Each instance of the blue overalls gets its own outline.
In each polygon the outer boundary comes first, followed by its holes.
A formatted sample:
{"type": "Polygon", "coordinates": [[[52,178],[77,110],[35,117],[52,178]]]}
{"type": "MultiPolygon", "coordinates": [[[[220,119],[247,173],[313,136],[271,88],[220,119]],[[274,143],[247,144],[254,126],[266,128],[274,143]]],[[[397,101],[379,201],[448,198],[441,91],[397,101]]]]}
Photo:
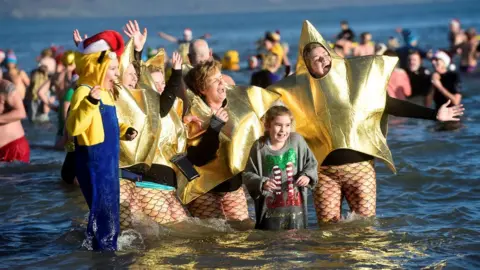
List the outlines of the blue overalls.
{"type": "Polygon", "coordinates": [[[100,99],[100,108],[104,132],[104,142],[90,146],[79,146],[75,137],[76,171],[76,175],[82,191],[90,210],[87,229],[87,240],[92,243],[93,250],[117,250],[117,240],[120,229],[119,222],[119,204],[120,198],[119,175],[119,126],[115,106],[104,105],[100,99]]]}

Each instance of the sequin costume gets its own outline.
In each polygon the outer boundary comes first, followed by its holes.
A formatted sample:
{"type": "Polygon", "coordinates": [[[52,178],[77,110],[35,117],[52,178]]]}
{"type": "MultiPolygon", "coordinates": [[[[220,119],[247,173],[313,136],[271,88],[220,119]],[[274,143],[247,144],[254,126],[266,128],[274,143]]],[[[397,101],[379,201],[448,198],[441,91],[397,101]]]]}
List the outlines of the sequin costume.
{"type": "MultiPolygon", "coordinates": [[[[121,143],[120,165],[122,169],[120,177],[120,223],[122,229],[131,228],[136,221],[147,218],[161,224],[184,221],[189,215],[178,199],[175,188],[175,183],[162,181],[165,175],[155,172],[159,164],[163,165],[168,163],[171,156],[185,150],[186,144],[186,134],[182,123],[177,113],[179,107],[181,112],[181,101],[174,103],[168,114],[162,118],[160,111],[161,98],[146,68],[151,64],[163,65],[163,49],[146,63],[142,63],[139,76],[141,89],[127,89],[121,85],[117,85],[120,95],[117,105],[118,117],[132,124],[140,132],[136,141],[121,143]]],[[[122,75],[134,59],[133,43],[130,39],[120,62],[120,71],[122,75]]],[[[167,89],[164,98],[171,94],[167,89]]],[[[181,71],[177,75],[181,80],[181,71]]],[[[169,84],[175,83],[175,78],[169,84]]]]}

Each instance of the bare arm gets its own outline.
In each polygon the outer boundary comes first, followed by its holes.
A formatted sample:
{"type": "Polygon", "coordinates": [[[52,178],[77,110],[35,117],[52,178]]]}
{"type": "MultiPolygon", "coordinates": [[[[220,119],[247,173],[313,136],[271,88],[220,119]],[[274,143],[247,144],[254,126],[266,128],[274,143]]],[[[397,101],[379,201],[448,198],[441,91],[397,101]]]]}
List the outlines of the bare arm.
{"type": "Polygon", "coordinates": [[[30,79],[28,75],[27,75],[25,71],[21,71],[21,78],[23,82],[25,85],[26,86],[28,87],[30,84],[30,79]]]}
{"type": "Polygon", "coordinates": [[[20,97],[15,91],[8,95],[6,102],[12,109],[8,112],[0,115],[0,125],[8,124],[14,122],[24,119],[26,116],[26,114],[21,97],[20,97]]]}
{"type": "Polygon", "coordinates": [[[178,39],[175,37],[170,35],[163,32],[159,32],[158,35],[162,38],[171,42],[176,43],[178,42],[178,39]]]}
{"type": "Polygon", "coordinates": [[[68,101],[64,101],[63,108],[63,119],[66,121],[68,113],[69,105],[70,107],[70,102],[68,101]]]}
{"type": "Polygon", "coordinates": [[[37,91],[38,95],[38,96],[43,103],[46,104],[50,104],[50,101],[48,97],[48,92],[50,88],[51,81],[50,80],[46,80],[39,88],[37,91]]]}

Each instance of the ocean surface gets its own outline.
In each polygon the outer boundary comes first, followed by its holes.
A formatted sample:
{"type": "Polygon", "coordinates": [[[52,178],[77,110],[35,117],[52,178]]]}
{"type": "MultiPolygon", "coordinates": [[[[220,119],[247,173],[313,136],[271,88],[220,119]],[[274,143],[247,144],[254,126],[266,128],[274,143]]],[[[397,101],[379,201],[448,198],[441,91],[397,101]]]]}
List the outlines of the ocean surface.
{"type": "MultiPolygon", "coordinates": [[[[398,171],[394,176],[381,162],[376,163],[378,183],[377,218],[363,219],[344,211],[345,218],[340,223],[318,226],[311,199],[309,203],[309,226],[307,230],[280,232],[245,231],[237,224],[228,224],[220,220],[201,221],[193,219],[187,223],[169,227],[147,224],[135,230],[124,231],[119,240],[120,251],[115,254],[91,252],[82,247],[84,229],[86,225],[87,207],[78,188],[65,185],[60,179],[60,170],[65,153],[49,149],[55,139],[56,123],[41,125],[23,124],[32,147],[31,164],[0,164],[0,269],[103,269],[224,268],[269,269],[298,268],[371,269],[480,269],[480,74],[463,77],[463,102],[467,110],[463,120],[464,127],[456,131],[436,132],[434,122],[420,120],[390,121],[388,140],[398,171]]],[[[290,60],[295,61],[298,40],[303,20],[309,19],[328,40],[338,31],[340,20],[347,19],[356,33],[371,31],[375,41],[384,42],[390,36],[394,36],[396,27],[411,28],[419,37],[423,48],[442,48],[447,46],[447,29],[450,18],[459,18],[465,26],[480,27],[480,6],[477,1],[462,1],[448,2],[432,1],[431,4],[363,8],[359,7],[316,11],[297,11],[293,12],[135,18],[28,20],[0,20],[0,49],[12,48],[16,50],[20,66],[28,71],[35,67],[35,58],[43,48],[53,43],[72,49],[71,33],[75,28],[90,35],[105,29],[120,30],[128,19],[136,19],[150,31],[147,46],[165,46],[170,54],[176,47],[160,39],[155,33],[159,31],[180,35],[185,27],[191,27],[195,34],[212,33],[211,46],[220,56],[228,49],[239,50],[244,68],[248,56],[255,53],[255,42],[267,30],[281,30],[282,39],[291,45],[290,60]]],[[[249,83],[250,72],[246,70],[231,74],[238,84],[249,83]]],[[[250,214],[253,218],[253,206],[250,200],[250,214]]]]}

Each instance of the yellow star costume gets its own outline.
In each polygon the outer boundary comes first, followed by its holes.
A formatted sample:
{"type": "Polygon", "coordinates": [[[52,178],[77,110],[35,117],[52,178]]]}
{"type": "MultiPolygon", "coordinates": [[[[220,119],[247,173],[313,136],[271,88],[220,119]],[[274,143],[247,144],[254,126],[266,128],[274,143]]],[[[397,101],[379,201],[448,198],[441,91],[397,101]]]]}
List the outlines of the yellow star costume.
{"type": "MultiPolygon", "coordinates": [[[[204,166],[196,168],[200,176],[189,183],[183,176],[179,182],[178,194],[183,204],[190,204],[189,209],[194,216],[201,217],[213,217],[208,215],[209,210],[197,205],[201,201],[207,203],[218,203],[223,202],[223,211],[227,216],[227,212],[231,213],[230,219],[237,219],[242,220],[249,217],[244,193],[242,188],[236,191],[225,194],[212,194],[207,198],[201,195],[207,195],[213,188],[241,172],[245,167],[250,149],[254,141],[263,134],[263,126],[260,119],[271,105],[278,99],[279,95],[258,87],[235,87],[227,89],[227,104],[225,108],[229,115],[229,120],[222,129],[220,135],[220,146],[218,150],[216,159],[204,166]],[[245,201],[239,206],[236,202],[240,200],[245,201]]],[[[189,114],[197,116],[203,120],[203,126],[201,130],[196,130],[190,126],[189,133],[189,144],[196,145],[200,140],[203,133],[209,125],[213,112],[211,108],[197,95],[193,95],[189,114]]],[[[215,211],[211,209],[210,214],[215,215],[215,211]]]]}
{"type": "MultiPolygon", "coordinates": [[[[120,168],[125,168],[141,164],[143,168],[137,168],[141,172],[149,169],[154,159],[156,152],[156,146],[158,143],[161,126],[160,120],[158,116],[160,109],[160,96],[150,88],[136,89],[128,89],[120,83],[116,85],[119,94],[119,98],[116,103],[117,114],[119,119],[135,128],[139,132],[135,141],[124,141],[120,143],[120,168]]],[[[126,45],[125,50],[120,59],[120,74],[123,75],[134,59],[133,43],[131,39],[126,45]]]]}
{"type": "MultiPolygon", "coordinates": [[[[392,156],[386,142],[387,124],[388,115],[384,113],[387,93],[386,88],[390,76],[399,58],[383,56],[367,56],[344,59],[338,56],[313,26],[305,20],[299,43],[299,54],[295,74],[269,87],[282,95],[282,100],[293,113],[296,123],[296,131],[304,137],[318,160],[320,165],[330,153],[338,149],[347,149],[367,154],[381,159],[395,172],[392,156]],[[310,74],[303,58],[303,51],[306,45],[312,43],[319,43],[325,48],[332,58],[331,69],[324,77],[317,79],[310,74]]],[[[339,218],[342,194],[342,189],[352,210],[360,214],[369,216],[375,213],[375,173],[373,169],[373,163],[369,161],[338,166],[329,166],[328,172],[320,170],[319,175],[319,181],[314,194],[315,204],[319,221],[334,220],[339,218]],[[354,188],[344,186],[352,179],[359,179],[354,188]],[[346,176],[334,180],[331,175],[342,175],[346,176]],[[369,192],[363,193],[362,187],[369,192]]]]}
{"type": "Polygon", "coordinates": [[[391,154],[386,142],[387,120],[383,113],[386,101],[386,87],[391,73],[399,58],[383,56],[367,56],[344,59],[338,56],[313,26],[307,21],[304,23],[299,43],[299,54],[297,62],[296,73],[273,85],[268,88],[282,95],[282,100],[293,113],[296,124],[296,131],[306,138],[320,165],[331,151],[338,149],[350,149],[380,158],[395,172],[395,169],[391,154]],[[303,50],[306,45],[313,42],[320,43],[328,51],[332,58],[331,70],[323,78],[317,79],[310,75],[303,58],[303,50]]]}
{"type": "MultiPolygon", "coordinates": [[[[183,125],[178,117],[174,118],[176,114],[173,108],[168,116],[160,119],[160,96],[157,91],[150,75],[146,69],[150,64],[163,66],[163,50],[160,53],[141,66],[140,83],[141,89],[127,89],[122,85],[118,85],[120,96],[117,102],[117,111],[119,118],[133,125],[139,132],[137,140],[121,144],[120,167],[129,169],[144,176],[153,164],[169,165],[169,156],[185,150],[186,138],[183,125]]],[[[121,212],[120,217],[122,230],[133,226],[134,221],[145,217],[151,219],[160,224],[182,221],[187,218],[187,214],[178,199],[174,188],[153,183],[145,179],[141,182],[134,182],[123,178],[119,181],[121,186],[120,207],[121,212]]],[[[130,40],[120,62],[120,71],[122,75],[133,61],[133,44],[130,40]]]]}

